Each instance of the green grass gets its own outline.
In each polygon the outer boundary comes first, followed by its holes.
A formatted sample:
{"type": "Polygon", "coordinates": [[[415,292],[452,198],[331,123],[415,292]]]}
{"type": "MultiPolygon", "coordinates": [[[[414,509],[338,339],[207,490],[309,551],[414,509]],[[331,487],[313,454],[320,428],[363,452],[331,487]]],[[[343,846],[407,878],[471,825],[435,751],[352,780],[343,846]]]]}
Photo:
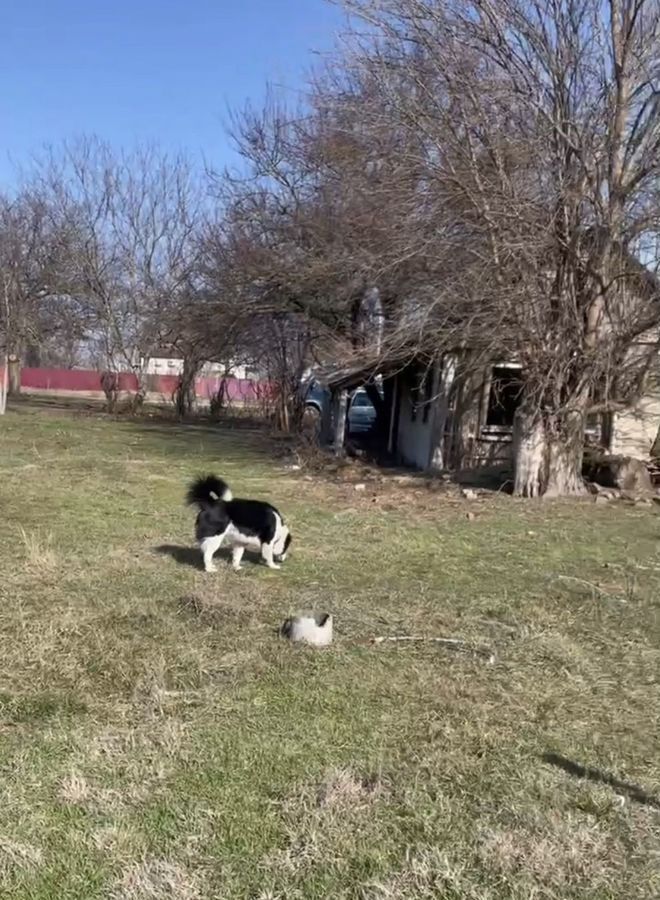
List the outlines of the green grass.
{"type": "Polygon", "coordinates": [[[259,431],[187,427],[39,409],[27,403],[0,420],[0,896],[20,900],[126,900],[386,898],[558,899],[660,897],[660,751],[660,522],[658,507],[524,502],[498,496],[470,502],[392,481],[368,481],[366,491],[286,470],[259,431]],[[246,562],[244,572],[204,575],[191,548],[193,513],[181,503],[187,480],[206,469],[224,475],[238,494],[268,497],[285,511],[296,536],[291,555],[281,573],[246,562]],[[274,633],[286,615],[308,609],[335,613],[336,640],[326,651],[292,648],[274,633]],[[496,663],[431,644],[370,646],[363,639],[388,633],[459,637],[495,648],[496,663]],[[648,796],[634,799],[623,789],[576,776],[543,760],[549,751],[641,786],[648,796]]]}

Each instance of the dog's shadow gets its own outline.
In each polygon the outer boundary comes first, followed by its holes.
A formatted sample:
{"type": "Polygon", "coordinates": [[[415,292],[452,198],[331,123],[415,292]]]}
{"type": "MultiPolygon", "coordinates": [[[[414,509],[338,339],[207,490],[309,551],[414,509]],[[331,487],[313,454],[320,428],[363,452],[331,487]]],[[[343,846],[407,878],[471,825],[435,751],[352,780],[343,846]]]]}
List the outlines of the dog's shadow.
{"type": "MultiPolygon", "coordinates": [[[[203,558],[200,550],[193,547],[167,544],[163,544],[154,548],[155,552],[165,556],[170,556],[178,565],[187,566],[204,571],[203,558]]],[[[228,565],[231,560],[231,548],[221,548],[214,556],[214,562],[226,562],[228,565]]],[[[244,558],[243,563],[252,561],[247,554],[244,558]]]]}
{"type": "Polygon", "coordinates": [[[154,548],[155,552],[165,556],[169,556],[178,564],[184,566],[189,566],[200,570],[204,570],[202,556],[199,550],[193,547],[167,544],[163,544],[154,548]]]}

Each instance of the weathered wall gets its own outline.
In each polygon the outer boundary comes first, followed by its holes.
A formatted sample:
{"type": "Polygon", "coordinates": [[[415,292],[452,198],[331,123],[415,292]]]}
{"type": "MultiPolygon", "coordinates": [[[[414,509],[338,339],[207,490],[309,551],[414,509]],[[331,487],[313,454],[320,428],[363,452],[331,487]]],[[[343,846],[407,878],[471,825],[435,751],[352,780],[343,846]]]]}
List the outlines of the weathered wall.
{"type": "MultiPolygon", "coordinates": [[[[420,405],[413,420],[413,398],[408,379],[402,374],[399,378],[400,404],[398,425],[397,454],[403,464],[412,466],[423,470],[429,467],[431,460],[432,441],[434,433],[434,417],[437,400],[430,403],[426,408],[420,405]]],[[[435,382],[432,393],[437,392],[435,382]]],[[[434,373],[434,383],[436,378],[434,373]]]]}
{"type": "Polygon", "coordinates": [[[660,426],[660,389],[656,388],[637,403],[633,409],[617,414],[613,417],[612,436],[610,451],[615,455],[630,456],[639,459],[646,460],[650,459],[652,448],[657,437],[660,426]]]}

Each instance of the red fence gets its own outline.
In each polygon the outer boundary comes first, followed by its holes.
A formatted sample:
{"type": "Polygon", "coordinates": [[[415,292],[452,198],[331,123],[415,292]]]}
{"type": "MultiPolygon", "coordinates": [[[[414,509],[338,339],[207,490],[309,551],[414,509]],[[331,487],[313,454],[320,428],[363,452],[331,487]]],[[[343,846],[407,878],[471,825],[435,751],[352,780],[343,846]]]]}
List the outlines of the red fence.
{"type": "MultiPolygon", "coordinates": [[[[21,387],[38,391],[54,391],[102,393],[101,373],[93,370],[79,370],[32,368],[21,368],[21,387]]],[[[267,383],[228,377],[225,381],[226,397],[233,402],[256,402],[268,389],[267,383]]],[[[179,383],[179,377],[175,375],[150,375],[146,378],[149,391],[168,399],[172,397],[179,383]]],[[[195,394],[200,399],[208,399],[218,393],[223,379],[219,377],[203,377],[195,380],[195,394]]],[[[138,386],[137,379],[134,373],[118,373],[120,391],[135,392],[138,386]]]]}

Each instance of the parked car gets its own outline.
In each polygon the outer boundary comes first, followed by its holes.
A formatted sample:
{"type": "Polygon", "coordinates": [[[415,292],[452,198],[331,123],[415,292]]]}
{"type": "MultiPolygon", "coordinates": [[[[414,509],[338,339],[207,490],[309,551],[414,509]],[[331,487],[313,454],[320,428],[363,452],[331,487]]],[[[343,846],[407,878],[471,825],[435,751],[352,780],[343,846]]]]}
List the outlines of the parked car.
{"type": "Polygon", "coordinates": [[[350,434],[355,434],[368,432],[373,426],[376,420],[376,410],[368,396],[366,390],[360,388],[355,391],[350,399],[348,414],[348,429],[350,434]]]}
{"type": "Polygon", "coordinates": [[[316,379],[312,379],[308,384],[305,397],[305,409],[311,411],[318,413],[320,417],[330,400],[330,394],[329,390],[321,385],[316,379]]]}
{"type": "MultiPolygon", "coordinates": [[[[355,434],[364,433],[370,430],[376,419],[376,411],[364,388],[358,388],[351,395],[349,399],[348,418],[348,434],[355,434]]],[[[316,380],[312,380],[309,385],[305,399],[305,406],[307,410],[315,412],[320,417],[330,400],[330,392],[316,380]]]]}

